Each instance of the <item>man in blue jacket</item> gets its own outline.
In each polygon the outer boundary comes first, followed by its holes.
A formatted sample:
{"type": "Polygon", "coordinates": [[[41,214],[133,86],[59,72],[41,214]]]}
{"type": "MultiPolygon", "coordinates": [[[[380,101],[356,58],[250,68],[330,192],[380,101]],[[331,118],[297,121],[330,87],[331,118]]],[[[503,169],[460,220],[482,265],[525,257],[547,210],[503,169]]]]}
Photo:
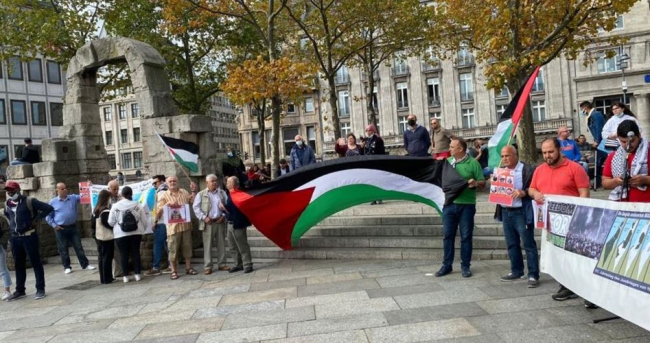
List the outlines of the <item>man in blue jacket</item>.
{"type": "Polygon", "coordinates": [[[429,156],[428,151],[431,145],[431,138],[427,129],[417,123],[417,117],[411,113],[407,118],[408,128],[405,130],[403,135],[404,147],[407,152],[407,155],[412,156],[429,156]]]}
{"type": "Polygon", "coordinates": [[[9,221],[10,225],[12,254],[14,258],[16,278],[16,289],[12,296],[12,300],[19,299],[25,297],[26,267],[26,257],[28,257],[32,265],[34,271],[36,282],[36,290],[35,299],[38,300],[45,297],[45,280],[43,267],[39,251],[39,241],[35,226],[33,224],[43,219],[53,211],[53,207],[36,199],[21,195],[20,190],[20,185],[14,181],[8,181],[5,186],[7,198],[5,209],[5,214],[9,221]]]}
{"type": "MultiPolygon", "coordinates": [[[[602,139],[602,132],[606,121],[604,115],[599,111],[593,108],[592,104],[588,101],[585,101],[580,104],[581,114],[586,117],[588,129],[594,139],[593,147],[597,148],[602,139]]],[[[602,165],[607,157],[607,154],[600,150],[596,149],[596,155],[595,164],[597,169],[595,176],[596,189],[601,186],[602,165]]]]}
{"type": "Polygon", "coordinates": [[[251,273],[253,270],[252,258],[249,244],[247,240],[247,227],[251,225],[248,219],[234,204],[232,200],[232,194],[240,193],[239,184],[239,180],[235,177],[229,177],[226,182],[226,186],[231,195],[227,199],[225,208],[227,221],[227,232],[228,244],[230,248],[232,257],[236,263],[235,267],[229,269],[229,273],[232,273],[244,270],[244,273],[251,273]]]}
{"type": "Polygon", "coordinates": [[[575,141],[569,138],[571,132],[567,126],[560,126],[558,129],[558,140],[560,144],[562,153],[566,158],[579,164],[583,167],[589,176],[589,171],[588,164],[582,160],[582,156],[579,147],[575,141]]]}

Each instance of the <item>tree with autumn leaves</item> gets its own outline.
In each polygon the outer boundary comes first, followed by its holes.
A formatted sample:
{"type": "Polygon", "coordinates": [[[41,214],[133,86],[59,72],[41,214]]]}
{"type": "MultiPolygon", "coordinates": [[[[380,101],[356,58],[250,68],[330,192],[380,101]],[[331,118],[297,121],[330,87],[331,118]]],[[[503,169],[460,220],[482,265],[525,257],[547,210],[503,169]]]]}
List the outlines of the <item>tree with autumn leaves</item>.
{"type": "MultiPolygon", "coordinates": [[[[576,59],[580,54],[585,53],[585,64],[596,58],[586,48],[596,46],[610,49],[620,43],[621,37],[600,34],[601,30],[610,31],[614,28],[618,15],[628,11],[637,0],[487,0],[475,1],[453,0],[443,0],[434,2],[440,30],[445,33],[440,39],[447,51],[457,51],[461,45],[466,45],[474,52],[477,63],[484,63],[487,86],[494,89],[508,88],[511,94],[515,94],[537,66],[543,66],[562,55],[569,59],[576,59]]],[[[518,138],[519,154],[522,159],[532,163],[538,160],[534,129],[530,106],[528,106],[519,124],[518,138]]]]}

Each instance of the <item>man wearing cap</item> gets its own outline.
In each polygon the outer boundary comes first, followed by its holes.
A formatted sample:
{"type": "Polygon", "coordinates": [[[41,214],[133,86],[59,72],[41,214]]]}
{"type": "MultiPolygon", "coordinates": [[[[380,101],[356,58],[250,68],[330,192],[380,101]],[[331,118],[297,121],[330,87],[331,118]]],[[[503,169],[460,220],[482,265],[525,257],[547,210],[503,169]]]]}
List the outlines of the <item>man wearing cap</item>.
{"type": "Polygon", "coordinates": [[[42,219],[43,219],[53,211],[53,207],[34,198],[30,198],[20,194],[20,185],[14,181],[8,181],[5,186],[7,198],[5,205],[5,214],[9,221],[10,225],[12,254],[14,259],[16,278],[16,290],[12,296],[13,300],[21,298],[25,296],[26,268],[26,256],[30,261],[34,271],[36,282],[36,290],[35,299],[38,300],[45,297],[45,281],[43,267],[39,252],[39,239],[35,228],[33,224],[42,219]]]}

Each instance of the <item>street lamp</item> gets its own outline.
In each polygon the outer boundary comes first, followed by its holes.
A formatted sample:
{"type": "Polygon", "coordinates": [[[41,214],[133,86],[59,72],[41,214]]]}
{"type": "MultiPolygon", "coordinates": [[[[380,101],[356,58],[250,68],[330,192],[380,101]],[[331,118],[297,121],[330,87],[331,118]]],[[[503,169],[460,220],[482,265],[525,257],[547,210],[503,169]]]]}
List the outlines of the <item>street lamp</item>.
{"type": "Polygon", "coordinates": [[[622,82],[623,100],[623,104],[627,104],[626,94],[627,92],[627,87],[625,75],[625,71],[628,67],[628,62],[630,59],[629,55],[627,55],[624,51],[623,47],[620,47],[620,53],[621,51],[620,57],[617,63],[619,68],[621,69],[622,75],[622,82]]]}

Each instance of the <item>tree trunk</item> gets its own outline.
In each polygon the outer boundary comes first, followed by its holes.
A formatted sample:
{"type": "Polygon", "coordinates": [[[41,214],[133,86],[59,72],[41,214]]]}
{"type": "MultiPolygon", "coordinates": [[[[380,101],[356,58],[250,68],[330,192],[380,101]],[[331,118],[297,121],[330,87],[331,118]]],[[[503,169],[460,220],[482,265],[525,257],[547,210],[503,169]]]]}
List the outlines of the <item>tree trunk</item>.
{"type": "MultiPolygon", "coordinates": [[[[537,164],[539,157],[537,146],[534,129],[534,125],[532,115],[532,111],[530,107],[530,101],[527,101],[519,125],[517,132],[517,142],[519,159],[530,164],[537,164]]],[[[516,94],[519,89],[526,83],[529,75],[524,72],[521,72],[516,80],[508,80],[508,86],[511,94],[516,94]]]]}
{"type": "Polygon", "coordinates": [[[332,123],[335,139],[336,142],[341,136],[340,122],[338,112],[338,108],[337,104],[338,98],[336,88],[335,79],[335,75],[329,75],[327,79],[328,79],[329,90],[330,94],[329,95],[329,101],[331,112],[331,117],[332,123]]]}
{"type": "Polygon", "coordinates": [[[259,111],[257,114],[258,133],[260,144],[260,159],[263,166],[266,162],[265,143],[265,121],[266,107],[265,103],[262,107],[261,114],[259,111]]]}
{"type": "Polygon", "coordinates": [[[272,135],[271,139],[272,143],[272,178],[275,178],[275,171],[279,165],[280,153],[279,148],[280,126],[280,121],[281,107],[282,103],[280,98],[276,96],[271,99],[272,109],[272,135]]]}
{"type": "Polygon", "coordinates": [[[374,76],[374,72],[371,66],[365,65],[364,68],[367,76],[366,99],[366,103],[368,114],[368,121],[375,126],[378,134],[379,134],[378,120],[373,101],[374,89],[375,83],[374,76]]]}

